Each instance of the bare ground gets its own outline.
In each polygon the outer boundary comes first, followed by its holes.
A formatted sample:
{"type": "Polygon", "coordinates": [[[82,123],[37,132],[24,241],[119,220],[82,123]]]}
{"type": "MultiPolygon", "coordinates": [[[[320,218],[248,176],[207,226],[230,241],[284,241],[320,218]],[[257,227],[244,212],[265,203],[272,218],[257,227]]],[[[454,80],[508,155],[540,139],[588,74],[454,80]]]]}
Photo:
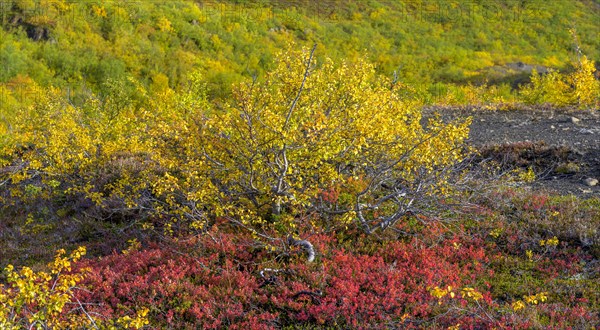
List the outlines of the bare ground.
{"type": "Polygon", "coordinates": [[[584,181],[589,178],[600,179],[600,111],[594,110],[558,109],[547,107],[524,108],[516,110],[488,110],[475,107],[465,108],[428,108],[424,110],[425,116],[438,111],[444,119],[451,119],[471,116],[473,119],[470,133],[469,144],[488,156],[496,154],[497,157],[520,164],[512,164],[522,166],[533,165],[538,179],[532,184],[534,188],[547,190],[562,194],[572,194],[584,197],[600,196],[600,184],[591,187],[584,181]],[[526,148],[518,160],[501,153],[507,153],[510,148],[526,148]]]}

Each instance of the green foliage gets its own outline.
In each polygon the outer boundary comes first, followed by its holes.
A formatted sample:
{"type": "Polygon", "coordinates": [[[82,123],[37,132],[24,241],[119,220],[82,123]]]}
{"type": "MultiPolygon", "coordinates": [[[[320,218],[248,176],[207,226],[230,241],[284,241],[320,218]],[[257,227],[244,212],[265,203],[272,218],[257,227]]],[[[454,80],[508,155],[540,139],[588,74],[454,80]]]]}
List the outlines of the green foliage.
{"type": "Polygon", "coordinates": [[[580,51],[594,58],[600,58],[596,24],[599,19],[597,11],[590,9],[591,4],[562,0],[545,3],[504,1],[488,2],[409,1],[394,3],[380,3],[376,1],[351,1],[343,3],[307,3],[301,7],[278,1],[249,2],[241,1],[214,1],[197,3],[187,0],[134,3],[109,2],[105,3],[30,0],[2,2],[0,54],[4,68],[0,74],[0,83],[8,82],[18,75],[32,77],[39,85],[69,88],[77,97],[90,92],[103,92],[102,85],[107,78],[121,80],[130,77],[147,87],[157,73],[167,76],[170,88],[177,89],[184,86],[187,74],[198,67],[207,81],[211,97],[224,98],[230,96],[231,82],[239,82],[243,76],[259,75],[272,68],[273,56],[290,41],[302,44],[318,43],[320,48],[334,60],[355,59],[367,53],[369,63],[374,63],[379,73],[391,77],[395,71],[398,79],[409,84],[429,87],[436,83],[463,84],[485,80],[485,74],[493,68],[504,68],[511,63],[521,62],[561,68],[568,64],[573,40],[568,31],[574,24],[578,28],[580,51]]]}

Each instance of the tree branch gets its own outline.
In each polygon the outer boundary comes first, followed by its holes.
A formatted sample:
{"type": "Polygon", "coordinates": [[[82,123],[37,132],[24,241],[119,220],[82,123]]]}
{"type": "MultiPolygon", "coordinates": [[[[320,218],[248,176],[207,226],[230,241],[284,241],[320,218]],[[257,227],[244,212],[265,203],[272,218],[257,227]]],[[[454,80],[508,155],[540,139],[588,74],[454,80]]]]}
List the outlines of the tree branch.
{"type": "Polygon", "coordinates": [[[309,55],[309,57],[306,64],[306,67],[301,85],[296,96],[291,105],[286,116],[286,118],[285,122],[283,126],[283,130],[285,130],[286,129],[294,109],[304,89],[305,83],[309,75],[310,67],[317,45],[316,43],[315,43],[309,55]]]}
{"type": "Polygon", "coordinates": [[[306,240],[295,240],[290,234],[288,237],[288,244],[294,246],[301,246],[305,251],[308,255],[307,260],[309,262],[313,262],[315,258],[315,253],[313,245],[308,241],[306,240]]]}

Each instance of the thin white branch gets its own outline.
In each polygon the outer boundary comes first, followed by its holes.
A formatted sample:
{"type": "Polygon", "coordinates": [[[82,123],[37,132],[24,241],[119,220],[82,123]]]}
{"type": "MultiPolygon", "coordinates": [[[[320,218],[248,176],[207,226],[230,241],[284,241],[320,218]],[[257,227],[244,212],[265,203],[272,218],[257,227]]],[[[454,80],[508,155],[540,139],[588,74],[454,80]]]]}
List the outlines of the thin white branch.
{"type": "Polygon", "coordinates": [[[317,45],[318,44],[314,44],[314,45],[310,52],[309,57],[306,64],[306,67],[301,85],[295,98],[289,108],[284,125],[283,126],[283,130],[285,130],[288,124],[294,109],[304,89],[305,83],[308,77],[310,72],[310,68],[317,45]]]}

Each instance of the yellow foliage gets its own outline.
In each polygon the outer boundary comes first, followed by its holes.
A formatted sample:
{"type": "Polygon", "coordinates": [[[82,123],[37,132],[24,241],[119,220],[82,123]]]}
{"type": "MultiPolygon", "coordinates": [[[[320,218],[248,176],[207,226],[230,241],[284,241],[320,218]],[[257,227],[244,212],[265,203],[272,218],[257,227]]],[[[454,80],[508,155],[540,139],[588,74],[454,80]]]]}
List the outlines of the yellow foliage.
{"type": "Polygon", "coordinates": [[[503,233],[503,229],[501,228],[496,228],[492,230],[491,230],[489,234],[491,236],[496,239],[503,233]]]}
{"type": "Polygon", "coordinates": [[[526,250],[526,255],[529,261],[533,261],[533,251],[529,250],[526,250]]]}
{"type": "MultiPolygon", "coordinates": [[[[445,288],[441,288],[437,286],[436,287],[430,288],[429,291],[432,296],[438,299],[438,304],[442,303],[441,299],[447,296],[451,298],[455,298],[456,296],[452,286],[448,286],[445,288]]],[[[461,297],[464,299],[471,300],[476,302],[483,298],[482,294],[473,288],[469,287],[465,287],[460,290],[461,297]]]]}
{"type": "Polygon", "coordinates": [[[511,306],[514,311],[518,311],[525,308],[528,305],[536,305],[542,302],[545,302],[548,298],[548,293],[546,292],[542,292],[534,295],[529,295],[523,296],[523,300],[518,300],[512,303],[511,306]]]}
{"type": "Polygon", "coordinates": [[[600,82],[594,77],[595,67],[594,62],[590,60],[584,55],[576,65],[576,71],[570,75],[567,78],[572,87],[574,96],[579,107],[588,107],[600,105],[600,82]]]}
{"type": "Polygon", "coordinates": [[[515,170],[518,178],[520,181],[530,183],[535,181],[536,177],[535,173],[532,168],[533,167],[529,167],[526,171],[524,170],[515,170]]]}
{"type": "Polygon", "coordinates": [[[539,244],[541,245],[539,246],[556,247],[559,243],[559,241],[557,237],[555,235],[554,237],[546,240],[540,240],[539,244]]]}
{"type": "Polygon", "coordinates": [[[51,88],[39,93],[41,101],[24,110],[10,122],[11,131],[0,151],[4,160],[22,170],[0,174],[11,183],[15,196],[25,194],[24,188],[32,178],[40,176],[44,183],[40,186],[45,194],[60,193],[87,197],[98,206],[167,214],[172,221],[186,221],[196,230],[206,227],[208,217],[230,216],[246,224],[259,226],[277,222],[276,229],[284,231],[294,227],[296,219],[293,215],[296,211],[320,208],[319,193],[335,186],[345,191],[337,207],[346,210],[333,216],[335,222],[345,226],[356,220],[368,231],[377,226],[383,228],[392,224],[412,202],[406,195],[412,193],[433,195],[444,191],[444,177],[439,171],[462,158],[461,145],[468,135],[468,121],[446,123],[435,117],[422,124],[419,103],[402,95],[401,86],[376,75],[374,67],[363,59],[336,64],[329,58],[317,64],[312,52],[305,50],[282,53],[277,57],[276,68],[260,80],[241,84],[234,88],[233,101],[212,106],[204,97],[202,77],[195,73],[190,74],[188,90],[173,91],[165,74],[155,74],[149,91],[132,82],[107,81],[115,94],[106,99],[92,99],[80,108],[65,101],[57,90],[51,88]],[[133,84],[134,96],[125,92],[125,84],[133,84]],[[48,184],[59,181],[60,189],[48,184]]]}
{"type": "Polygon", "coordinates": [[[139,251],[141,247],[141,243],[135,238],[134,238],[127,241],[128,245],[127,249],[123,250],[122,253],[124,254],[128,254],[134,252],[139,251]]]}
{"type": "Polygon", "coordinates": [[[421,113],[416,102],[400,98],[388,80],[376,76],[373,66],[363,60],[336,65],[328,58],[317,67],[310,51],[279,54],[277,68],[268,74],[263,82],[242,84],[233,90],[234,102],[226,105],[224,111],[208,118],[199,129],[207,163],[211,163],[216,177],[231,197],[235,198],[235,209],[257,209],[257,217],[250,219],[262,224],[263,216],[313,205],[318,193],[330,186],[342,184],[352,177],[371,174],[373,170],[388,164],[390,172],[408,181],[415,181],[418,175],[425,175],[454,162],[461,156],[456,147],[468,136],[468,122],[444,124],[436,118],[430,119],[427,129],[421,125],[421,113]]]}
{"type": "Polygon", "coordinates": [[[514,311],[518,311],[524,308],[525,308],[525,304],[520,300],[516,301],[517,302],[512,303],[511,307],[512,307],[514,311]]]}
{"type": "Polygon", "coordinates": [[[92,8],[94,12],[95,15],[99,17],[105,18],[107,15],[106,10],[103,6],[99,6],[93,5],[92,8]]]}
{"type": "Polygon", "coordinates": [[[106,328],[111,329],[125,328],[128,329],[140,329],[149,324],[147,317],[149,310],[148,308],[143,308],[137,311],[135,317],[125,316],[121,317],[117,319],[116,324],[120,327],[109,326],[106,328]]]}
{"type": "Polygon", "coordinates": [[[126,315],[115,320],[100,319],[85,312],[83,305],[74,296],[74,291],[78,283],[82,281],[86,269],[72,274],[71,266],[85,255],[86,251],[85,247],[79,247],[67,256],[64,250],[58,250],[54,259],[48,266],[49,272],[42,271],[34,272],[30,267],[24,267],[18,271],[10,264],[5,269],[7,280],[7,285],[0,284],[0,329],[87,329],[91,328],[102,329],[140,329],[149,323],[147,316],[148,312],[146,308],[139,310],[133,317],[126,315]]]}
{"type": "Polygon", "coordinates": [[[441,288],[437,286],[428,290],[433,297],[438,298],[438,304],[442,303],[441,299],[450,294],[451,298],[454,298],[455,294],[452,291],[452,286],[448,286],[447,288],[441,288]]]}
{"type": "Polygon", "coordinates": [[[535,295],[534,295],[525,296],[523,297],[526,303],[534,305],[538,304],[540,302],[545,302],[547,299],[547,294],[546,292],[542,292],[535,295]]]}
{"type": "MultiPolygon", "coordinates": [[[[80,259],[87,252],[83,246],[66,256],[64,250],[57,251],[55,260],[48,265],[50,272],[35,272],[28,267],[23,267],[20,271],[16,271],[12,265],[8,265],[5,270],[7,274],[7,285],[0,285],[0,329],[18,329],[22,327],[39,328],[66,328],[74,324],[60,317],[66,304],[71,302],[73,297],[73,290],[76,284],[83,279],[83,273],[65,274],[71,270],[71,263],[80,259]]],[[[82,325],[89,324],[87,317],[83,316],[77,321],[82,325]]]]}
{"type": "Polygon", "coordinates": [[[575,70],[569,74],[561,74],[556,71],[552,71],[547,74],[542,76],[535,71],[531,75],[531,83],[521,90],[521,94],[525,101],[529,103],[549,103],[558,106],[576,105],[581,108],[599,107],[600,103],[600,82],[594,77],[595,67],[594,62],[590,60],[585,56],[582,56],[580,60],[574,64],[575,70]]]}
{"type": "Polygon", "coordinates": [[[160,30],[164,32],[173,32],[174,30],[170,21],[165,17],[162,17],[158,19],[157,25],[159,29],[160,30]]]}

